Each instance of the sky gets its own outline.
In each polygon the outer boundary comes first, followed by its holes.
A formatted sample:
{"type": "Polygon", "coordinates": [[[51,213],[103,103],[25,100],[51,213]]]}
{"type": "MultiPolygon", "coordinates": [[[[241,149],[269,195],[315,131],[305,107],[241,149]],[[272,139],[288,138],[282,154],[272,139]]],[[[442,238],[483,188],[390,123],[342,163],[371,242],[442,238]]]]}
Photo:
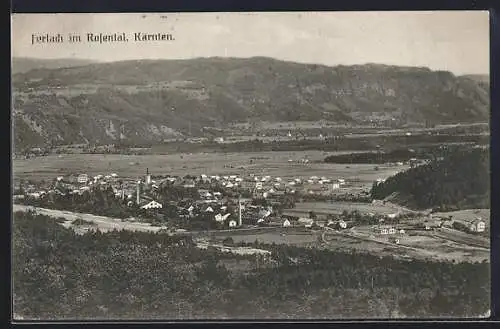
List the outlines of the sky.
{"type": "Polygon", "coordinates": [[[101,61],[113,61],[135,59],[186,59],[200,57],[245,57],[262,56],[303,63],[314,63],[332,66],[377,63],[394,65],[428,67],[434,70],[447,70],[457,74],[489,74],[489,15],[487,11],[429,11],[425,12],[330,12],[218,13],[72,14],[12,14],[12,56],[48,59],[61,58],[77,58],[101,61]],[[171,33],[175,41],[161,41],[96,44],[86,43],[32,44],[32,34],[40,35],[61,33],[65,37],[70,33],[80,33],[85,40],[87,32],[98,33],[127,33],[133,38],[133,32],[154,33],[171,33]]]}

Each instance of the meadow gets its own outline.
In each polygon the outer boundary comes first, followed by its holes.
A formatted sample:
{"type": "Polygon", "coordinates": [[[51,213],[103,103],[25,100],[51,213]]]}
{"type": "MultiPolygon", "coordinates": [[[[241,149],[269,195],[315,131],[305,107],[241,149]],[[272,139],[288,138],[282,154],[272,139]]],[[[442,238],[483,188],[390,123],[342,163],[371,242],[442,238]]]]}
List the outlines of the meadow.
{"type": "Polygon", "coordinates": [[[376,170],[374,165],[368,164],[357,164],[351,165],[319,163],[328,155],[338,154],[338,152],[303,151],[299,152],[259,152],[237,153],[187,153],[160,155],[131,155],[109,154],[69,154],[51,155],[28,159],[13,159],[13,177],[38,181],[43,179],[49,180],[61,175],[85,173],[92,175],[111,173],[116,173],[121,177],[135,177],[144,176],[147,167],[152,175],[176,175],[180,176],[205,174],[210,175],[268,175],[285,179],[291,179],[299,177],[306,178],[311,176],[328,177],[333,179],[342,178],[356,186],[369,188],[376,179],[388,177],[406,168],[406,166],[389,166],[379,165],[376,170]],[[310,163],[300,163],[300,159],[308,159],[310,163]]]}
{"type": "Polygon", "coordinates": [[[299,203],[296,203],[295,208],[285,210],[285,214],[293,216],[303,216],[307,217],[310,211],[314,211],[317,215],[326,214],[340,214],[345,211],[351,212],[357,210],[362,213],[370,213],[387,215],[398,211],[400,208],[391,205],[377,204],[354,202],[303,202],[299,203]]]}

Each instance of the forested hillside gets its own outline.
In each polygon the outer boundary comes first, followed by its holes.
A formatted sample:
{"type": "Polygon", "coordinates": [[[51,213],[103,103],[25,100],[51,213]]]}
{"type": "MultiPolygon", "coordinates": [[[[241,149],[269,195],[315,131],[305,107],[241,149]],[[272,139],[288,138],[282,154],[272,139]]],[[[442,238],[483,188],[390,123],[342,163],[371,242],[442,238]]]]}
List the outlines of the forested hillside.
{"type": "Polygon", "coordinates": [[[402,67],[373,64],[329,67],[322,65],[295,63],[260,57],[246,59],[226,58],[202,58],[186,60],[143,60],[93,64],[75,67],[33,70],[13,75],[14,136],[16,145],[31,145],[51,143],[98,143],[115,142],[119,140],[161,142],[165,139],[188,135],[203,136],[205,127],[220,127],[230,123],[267,121],[271,122],[323,120],[336,123],[357,124],[379,123],[399,127],[411,124],[424,124],[487,122],[489,118],[489,85],[447,72],[415,67],[402,67]]]}
{"type": "Polygon", "coordinates": [[[190,237],[174,237],[163,234],[121,232],[76,234],[56,223],[57,220],[44,216],[20,212],[13,215],[13,261],[14,315],[26,319],[77,319],[81,320],[118,319],[198,319],[219,318],[262,319],[266,318],[283,319],[322,318],[326,319],[408,317],[467,317],[484,315],[489,309],[489,263],[436,263],[414,260],[409,262],[386,257],[275,245],[252,244],[272,252],[271,260],[257,259],[253,256],[239,256],[197,249],[190,237]]]}
{"type": "Polygon", "coordinates": [[[372,187],[371,194],[374,199],[382,199],[390,197],[395,201],[409,207],[420,209],[436,208],[441,211],[474,208],[490,208],[490,168],[489,149],[476,148],[472,149],[463,149],[457,148],[445,153],[442,159],[437,159],[427,164],[419,166],[397,174],[389,178],[384,182],[376,184],[372,187]]]}

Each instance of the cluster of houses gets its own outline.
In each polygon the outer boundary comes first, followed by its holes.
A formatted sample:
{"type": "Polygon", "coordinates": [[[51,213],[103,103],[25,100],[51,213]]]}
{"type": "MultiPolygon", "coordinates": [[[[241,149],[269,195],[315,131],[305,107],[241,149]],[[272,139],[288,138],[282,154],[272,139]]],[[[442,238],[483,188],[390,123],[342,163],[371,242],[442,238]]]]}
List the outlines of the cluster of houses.
{"type": "MultiPolygon", "coordinates": [[[[320,222],[312,218],[299,218],[278,216],[273,208],[284,194],[295,193],[299,190],[308,194],[312,191],[329,191],[342,188],[348,184],[343,178],[336,179],[315,176],[300,178],[287,179],[280,177],[249,175],[245,176],[235,175],[206,175],[178,177],[170,176],[155,178],[146,170],[145,176],[140,179],[128,179],[119,177],[117,173],[99,174],[95,175],[79,174],[56,177],[48,186],[37,186],[25,183],[22,187],[23,193],[14,194],[14,200],[27,197],[38,199],[48,194],[82,194],[96,189],[112,189],[116,198],[120,198],[130,207],[134,206],[150,212],[159,212],[166,207],[175,206],[178,217],[187,220],[202,216],[231,227],[237,227],[243,224],[258,225],[302,226],[310,229],[315,225],[347,229],[350,223],[341,219],[320,222]],[[196,191],[196,197],[167,204],[162,204],[160,190],[165,186],[173,186],[196,191]],[[267,199],[266,206],[252,204],[254,199],[267,199]],[[241,196],[243,190],[249,192],[246,198],[241,196]]],[[[465,222],[457,220],[429,218],[414,225],[408,223],[398,228],[383,225],[383,218],[375,230],[377,234],[384,235],[404,234],[404,229],[419,229],[430,230],[437,227],[448,227],[474,233],[484,232],[487,224],[478,217],[465,222]]],[[[386,219],[394,220],[398,213],[385,215],[386,219]]],[[[384,182],[380,178],[377,183],[384,182]]]]}

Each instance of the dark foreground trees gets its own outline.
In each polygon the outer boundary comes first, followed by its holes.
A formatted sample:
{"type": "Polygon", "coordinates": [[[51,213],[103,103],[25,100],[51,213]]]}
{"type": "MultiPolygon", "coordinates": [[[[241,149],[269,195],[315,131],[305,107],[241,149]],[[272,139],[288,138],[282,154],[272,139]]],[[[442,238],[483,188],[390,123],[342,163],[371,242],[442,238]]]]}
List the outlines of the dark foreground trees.
{"type": "Polygon", "coordinates": [[[489,307],[489,264],[458,264],[417,261],[407,262],[391,258],[278,245],[254,245],[272,252],[271,261],[253,256],[240,256],[198,249],[189,237],[123,231],[105,233],[93,232],[79,236],[58,224],[51,218],[31,213],[16,213],[13,226],[13,263],[14,313],[28,319],[104,319],[261,318],[300,318],[397,317],[476,316],[483,314],[489,307]]]}

